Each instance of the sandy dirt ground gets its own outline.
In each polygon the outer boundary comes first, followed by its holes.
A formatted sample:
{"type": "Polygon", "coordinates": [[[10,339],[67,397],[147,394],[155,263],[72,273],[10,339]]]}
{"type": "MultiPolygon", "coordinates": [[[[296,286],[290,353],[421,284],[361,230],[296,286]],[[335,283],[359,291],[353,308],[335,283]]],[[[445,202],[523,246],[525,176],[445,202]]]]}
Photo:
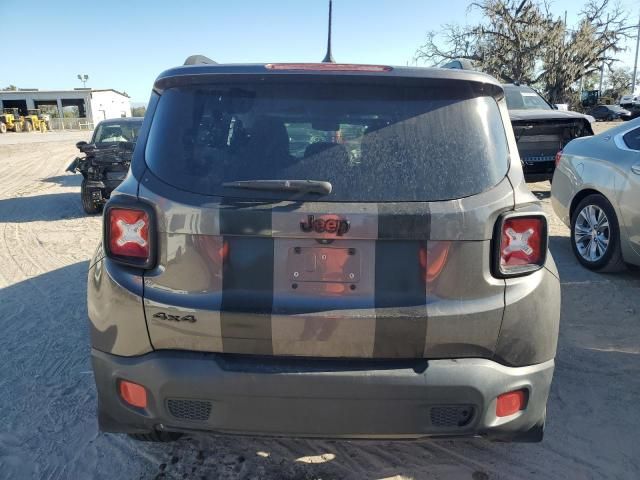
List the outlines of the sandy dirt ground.
{"type": "MultiPolygon", "coordinates": [[[[362,442],[198,436],[167,445],[138,443],[125,436],[98,433],[95,416],[96,398],[89,358],[89,339],[86,317],[86,273],[89,259],[99,240],[101,219],[83,214],[79,196],[80,175],[66,174],[64,170],[76,153],[74,143],[89,136],[88,133],[0,134],[0,359],[0,478],[7,479],[259,479],[455,479],[476,480],[499,479],[627,479],[640,478],[640,411],[637,403],[640,396],[640,272],[609,275],[590,273],[579,266],[570,251],[567,228],[552,216],[550,247],[562,277],[563,310],[556,371],[549,404],[547,434],[542,444],[493,444],[479,439],[459,441],[362,442]]],[[[551,214],[548,182],[530,185],[551,214]]]]}

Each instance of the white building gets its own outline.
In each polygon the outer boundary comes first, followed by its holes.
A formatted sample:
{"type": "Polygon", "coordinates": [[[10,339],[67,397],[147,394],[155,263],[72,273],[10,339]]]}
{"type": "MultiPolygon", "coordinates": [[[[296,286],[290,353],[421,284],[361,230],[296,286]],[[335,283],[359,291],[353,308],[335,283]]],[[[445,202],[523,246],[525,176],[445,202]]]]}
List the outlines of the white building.
{"type": "Polygon", "coordinates": [[[79,88],[71,90],[49,90],[23,89],[15,91],[0,91],[0,108],[18,108],[24,116],[28,109],[40,108],[58,113],[57,117],[63,118],[65,109],[69,107],[76,107],[78,116],[95,125],[100,121],[106,119],[125,117],[131,117],[130,97],[126,94],[113,89],[102,89],[79,88]]]}

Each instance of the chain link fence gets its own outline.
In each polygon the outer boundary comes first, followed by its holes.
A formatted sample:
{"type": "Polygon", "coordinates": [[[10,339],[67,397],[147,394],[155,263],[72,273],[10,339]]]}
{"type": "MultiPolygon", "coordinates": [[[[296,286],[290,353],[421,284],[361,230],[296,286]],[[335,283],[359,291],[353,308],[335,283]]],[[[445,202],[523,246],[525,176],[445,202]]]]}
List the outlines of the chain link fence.
{"type": "Polygon", "coordinates": [[[82,117],[76,117],[74,118],[51,118],[49,122],[49,126],[50,130],[93,130],[94,126],[90,119],[82,117]]]}

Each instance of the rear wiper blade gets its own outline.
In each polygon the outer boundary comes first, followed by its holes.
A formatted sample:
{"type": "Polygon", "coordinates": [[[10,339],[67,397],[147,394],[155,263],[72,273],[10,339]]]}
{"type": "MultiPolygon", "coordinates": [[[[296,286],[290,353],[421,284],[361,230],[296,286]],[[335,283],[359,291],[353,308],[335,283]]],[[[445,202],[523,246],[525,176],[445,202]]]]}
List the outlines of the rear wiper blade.
{"type": "Polygon", "coordinates": [[[257,190],[284,191],[288,191],[310,193],[314,193],[323,195],[327,195],[331,193],[332,189],[331,183],[326,181],[306,180],[290,180],[250,180],[226,182],[222,184],[225,187],[239,188],[257,190]]]}

